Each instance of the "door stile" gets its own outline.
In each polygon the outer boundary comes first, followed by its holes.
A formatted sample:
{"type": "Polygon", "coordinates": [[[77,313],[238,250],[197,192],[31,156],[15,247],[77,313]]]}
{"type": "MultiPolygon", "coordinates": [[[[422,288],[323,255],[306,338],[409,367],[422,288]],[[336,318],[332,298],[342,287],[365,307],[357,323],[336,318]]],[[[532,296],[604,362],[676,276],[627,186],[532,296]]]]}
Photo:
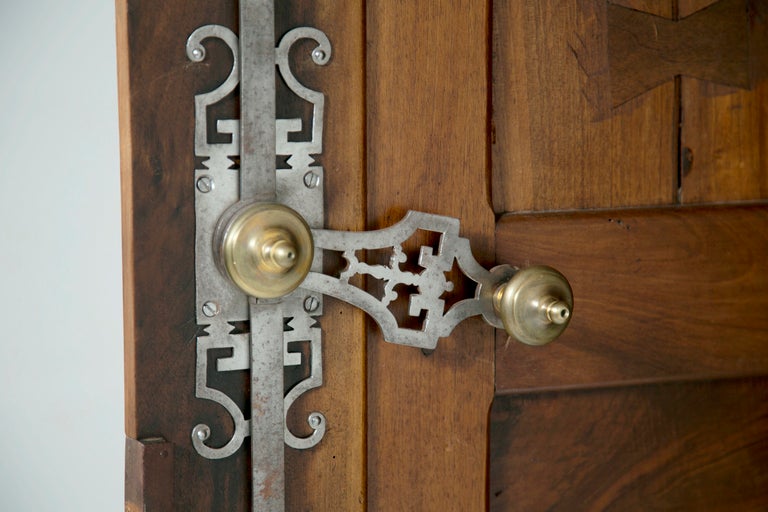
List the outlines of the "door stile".
{"type": "MultiPolygon", "coordinates": [[[[367,2],[367,162],[368,230],[391,225],[411,209],[462,218],[462,235],[470,239],[475,257],[485,265],[493,263],[493,216],[488,195],[488,79],[489,5],[487,1],[442,2],[439,8],[427,2],[394,2],[376,0],[367,2]]],[[[435,351],[427,353],[385,343],[377,327],[371,325],[368,332],[368,485],[370,510],[484,510],[486,506],[487,440],[487,418],[493,394],[493,330],[477,318],[460,325],[449,338],[441,339],[435,351]]],[[[473,290],[460,283],[453,292],[456,296],[470,296],[473,290]]],[[[424,237],[409,249],[431,241],[424,237]]]]}

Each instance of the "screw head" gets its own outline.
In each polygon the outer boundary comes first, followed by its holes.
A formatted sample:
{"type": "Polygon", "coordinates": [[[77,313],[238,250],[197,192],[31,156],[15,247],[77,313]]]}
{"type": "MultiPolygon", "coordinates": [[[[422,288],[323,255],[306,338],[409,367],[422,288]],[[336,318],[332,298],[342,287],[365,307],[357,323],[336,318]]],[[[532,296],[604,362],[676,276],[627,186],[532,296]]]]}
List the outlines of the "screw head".
{"type": "Polygon", "coordinates": [[[198,178],[196,182],[196,188],[202,193],[209,193],[215,188],[215,184],[212,177],[207,175],[203,175],[198,178]]]}
{"type": "Polygon", "coordinates": [[[303,304],[305,311],[310,313],[316,311],[319,307],[320,303],[318,299],[314,296],[310,295],[311,296],[306,297],[303,304]]]}
{"type": "Polygon", "coordinates": [[[320,176],[314,172],[310,171],[305,174],[303,180],[306,187],[311,189],[319,187],[320,181],[320,176]]]}
{"type": "Polygon", "coordinates": [[[203,304],[202,309],[203,314],[208,317],[214,317],[220,313],[220,307],[218,303],[212,301],[208,301],[203,304]]]}

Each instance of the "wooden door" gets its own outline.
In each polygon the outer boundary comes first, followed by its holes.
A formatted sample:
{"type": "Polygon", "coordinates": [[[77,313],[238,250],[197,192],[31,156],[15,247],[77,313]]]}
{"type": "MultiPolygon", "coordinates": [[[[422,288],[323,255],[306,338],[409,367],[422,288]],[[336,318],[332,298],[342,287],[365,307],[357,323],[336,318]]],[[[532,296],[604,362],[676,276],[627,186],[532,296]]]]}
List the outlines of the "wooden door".
{"type": "MultiPolygon", "coordinates": [[[[749,83],[724,84],[677,76],[690,68],[655,69],[671,49],[664,45],[638,75],[612,68],[634,55],[617,29],[648,26],[632,16],[653,13],[649,26],[702,38],[684,17],[714,2],[615,2],[634,9],[626,13],[606,0],[421,2],[320,0],[278,2],[276,33],[304,24],[324,29],[335,48],[332,63],[320,70],[298,62],[300,76],[327,96],[325,148],[326,227],[361,231],[391,225],[412,209],[458,217],[480,263],[550,264],[570,277],[576,297],[574,321],[562,338],[544,348],[521,346],[477,319],[465,321],[431,353],[385,343],[375,325],[353,308],[328,298],[324,308],[324,385],[297,403],[288,420],[298,429],[310,410],[324,411],[330,428],[321,444],[309,451],[286,450],[287,510],[645,510],[762,509],[768,501],[767,337],[766,211],[760,203],[768,193],[766,83],[759,80],[766,16],[763,2],[740,3],[749,17],[745,31],[749,83]]],[[[216,462],[201,458],[190,445],[190,428],[203,419],[228,426],[219,409],[194,397],[195,338],[199,333],[194,314],[193,97],[217,84],[229,68],[225,49],[212,47],[205,65],[191,66],[183,50],[187,35],[208,22],[236,28],[236,2],[117,0],[125,234],[127,510],[249,510],[248,449],[216,462]]],[[[244,402],[244,375],[210,376],[218,387],[244,402]]],[[[236,116],[235,100],[220,106],[221,116],[236,116]]],[[[455,272],[456,296],[472,293],[455,272]]],[[[277,109],[302,109],[286,100],[277,109]]]]}
{"type": "Polygon", "coordinates": [[[768,505],[768,325],[765,314],[751,311],[750,302],[762,309],[768,301],[768,211],[761,202],[768,192],[767,132],[768,84],[759,77],[766,70],[766,3],[741,1],[603,2],[523,2],[496,0],[493,12],[493,197],[496,212],[503,213],[496,226],[496,259],[551,264],[570,277],[576,299],[572,324],[561,339],[541,351],[511,343],[496,334],[496,396],[490,418],[490,510],[764,510],[768,505]]]}

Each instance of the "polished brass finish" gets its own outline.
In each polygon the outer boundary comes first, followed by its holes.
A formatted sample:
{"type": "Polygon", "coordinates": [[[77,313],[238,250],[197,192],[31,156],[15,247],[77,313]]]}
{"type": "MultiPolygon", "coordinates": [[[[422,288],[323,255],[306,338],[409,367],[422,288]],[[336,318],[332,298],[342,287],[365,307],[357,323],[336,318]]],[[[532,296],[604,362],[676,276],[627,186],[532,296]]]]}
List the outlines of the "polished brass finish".
{"type": "Polygon", "coordinates": [[[276,298],[287,294],[299,286],[309,271],[312,263],[314,248],[310,229],[298,213],[284,205],[268,203],[238,204],[225,214],[219,224],[214,241],[220,267],[231,280],[249,296],[261,298],[276,298]]]}
{"type": "Polygon", "coordinates": [[[543,345],[556,339],[566,328],[570,320],[573,308],[573,296],[571,288],[565,277],[553,268],[545,266],[533,266],[519,270],[508,280],[497,287],[493,298],[494,310],[501,319],[507,333],[522,342],[531,345],[543,345]]]}
{"type": "Polygon", "coordinates": [[[296,262],[296,254],[297,250],[290,238],[290,234],[280,229],[267,229],[264,233],[264,240],[261,246],[261,258],[260,262],[265,268],[272,272],[277,273],[287,272],[295,266],[296,262]]]}

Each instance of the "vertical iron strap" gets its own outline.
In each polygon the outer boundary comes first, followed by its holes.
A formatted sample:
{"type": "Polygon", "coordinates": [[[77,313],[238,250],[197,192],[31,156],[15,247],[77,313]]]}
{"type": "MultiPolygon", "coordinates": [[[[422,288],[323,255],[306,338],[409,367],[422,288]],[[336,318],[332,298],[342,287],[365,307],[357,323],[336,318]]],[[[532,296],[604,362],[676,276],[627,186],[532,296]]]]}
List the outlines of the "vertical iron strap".
{"type": "MultiPolygon", "coordinates": [[[[240,200],[272,201],[276,199],[275,146],[275,94],[275,33],[274,0],[240,0],[240,46],[241,68],[240,87],[241,107],[240,200]]],[[[278,304],[259,304],[255,298],[249,298],[251,333],[251,428],[252,488],[252,511],[283,511],[285,507],[284,444],[283,334],[282,307],[278,304]]]]}
{"type": "Polygon", "coordinates": [[[284,433],[283,346],[283,316],[282,305],[278,303],[264,304],[258,303],[256,298],[250,298],[251,340],[251,434],[252,480],[252,511],[257,512],[281,512],[285,510],[284,433]]]}
{"type": "Polygon", "coordinates": [[[240,50],[241,68],[240,87],[241,108],[240,198],[256,201],[274,201],[276,196],[275,152],[275,121],[276,117],[275,98],[275,29],[274,0],[240,0],[240,50]]]}

